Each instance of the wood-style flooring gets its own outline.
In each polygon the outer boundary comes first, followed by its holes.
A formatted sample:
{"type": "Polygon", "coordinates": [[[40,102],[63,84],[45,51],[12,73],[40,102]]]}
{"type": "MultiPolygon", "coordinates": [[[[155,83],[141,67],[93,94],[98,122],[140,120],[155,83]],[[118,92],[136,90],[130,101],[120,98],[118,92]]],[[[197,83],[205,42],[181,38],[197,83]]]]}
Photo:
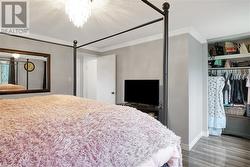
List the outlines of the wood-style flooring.
{"type": "Polygon", "coordinates": [[[250,167],[250,140],[228,136],[223,136],[221,137],[204,137],[200,139],[198,143],[194,146],[192,150],[188,152],[183,150],[183,163],[184,167],[250,167]]]}

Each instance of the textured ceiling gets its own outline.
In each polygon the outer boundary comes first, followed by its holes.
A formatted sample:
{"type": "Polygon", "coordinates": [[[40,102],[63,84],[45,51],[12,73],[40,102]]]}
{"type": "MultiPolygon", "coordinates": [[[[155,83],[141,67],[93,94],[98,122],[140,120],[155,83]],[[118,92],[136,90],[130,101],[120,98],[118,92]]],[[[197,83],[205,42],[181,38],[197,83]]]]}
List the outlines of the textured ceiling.
{"type": "MultiPolygon", "coordinates": [[[[163,16],[146,5],[139,0],[97,0],[93,10],[92,15],[86,24],[81,28],[74,27],[65,14],[64,9],[63,0],[30,0],[30,33],[33,34],[55,38],[61,40],[70,42],[76,39],[82,44],[120,31],[125,30],[163,16]],[[101,6],[97,5],[102,1],[106,3],[101,6]]],[[[170,0],[171,7],[170,12],[170,31],[172,31],[188,27],[192,27],[200,33],[204,38],[209,39],[229,35],[250,32],[250,0],[170,0]]],[[[163,32],[162,23],[155,24],[106,41],[91,45],[92,46],[100,49],[106,47],[148,36],[158,34],[163,32]]],[[[165,0],[148,0],[160,8],[165,0]]]]}

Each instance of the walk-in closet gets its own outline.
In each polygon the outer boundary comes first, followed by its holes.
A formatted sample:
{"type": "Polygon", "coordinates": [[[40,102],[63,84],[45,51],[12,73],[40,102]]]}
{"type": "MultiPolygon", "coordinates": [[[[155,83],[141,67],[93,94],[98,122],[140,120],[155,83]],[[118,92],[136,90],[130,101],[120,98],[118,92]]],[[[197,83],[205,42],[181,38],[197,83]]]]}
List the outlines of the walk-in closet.
{"type": "Polygon", "coordinates": [[[250,36],[240,36],[242,37],[227,38],[211,41],[209,42],[208,47],[209,58],[208,59],[208,70],[209,74],[208,81],[208,120],[209,134],[214,136],[229,135],[246,138],[250,139],[250,36]]]}

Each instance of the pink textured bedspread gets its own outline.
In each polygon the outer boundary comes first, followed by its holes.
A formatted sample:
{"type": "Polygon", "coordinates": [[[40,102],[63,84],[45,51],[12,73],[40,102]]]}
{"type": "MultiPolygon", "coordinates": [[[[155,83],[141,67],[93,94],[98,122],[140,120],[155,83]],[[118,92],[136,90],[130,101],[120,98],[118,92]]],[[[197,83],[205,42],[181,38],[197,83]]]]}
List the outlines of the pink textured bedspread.
{"type": "Polygon", "coordinates": [[[53,95],[49,96],[36,97],[12,100],[0,100],[0,166],[8,166],[13,167],[18,166],[33,167],[37,166],[56,167],[68,167],[73,166],[80,167],[135,167],[139,165],[161,149],[173,146],[177,146],[178,150],[168,162],[176,167],[182,166],[180,144],[180,138],[155,119],[135,109],[127,107],[105,104],[90,100],[69,96],[53,95]]]}

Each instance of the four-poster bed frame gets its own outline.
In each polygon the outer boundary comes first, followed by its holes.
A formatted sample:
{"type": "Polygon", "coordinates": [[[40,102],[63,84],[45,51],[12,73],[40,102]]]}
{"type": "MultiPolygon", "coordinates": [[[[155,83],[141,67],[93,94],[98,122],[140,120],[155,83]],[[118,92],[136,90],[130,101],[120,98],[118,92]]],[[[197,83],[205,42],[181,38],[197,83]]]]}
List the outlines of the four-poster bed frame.
{"type": "Polygon", "coordinates": [[[163,10],[160,9],[153,4],[147,0],[140,0],[144,3],[162,15],[163,15],[163,17],[146,23],[127,30],[99,39],[83,44],[78,46],[76,39],[73,43],[73,46],[49,41],[43,40],[27,37],[11,34],[0,32],[0,34],[16,37],[34,41],[46,43],[67,47],[73,48],[74,76],[73,86],[74,84],[73,92],[75,96],[77,92],[77,49],[96,43],[107,39],[112,38],[125,33],[144,27],[161,21],[164,21],[164,27],[163,25],[164,30],[163,43],[163,101],[162,108],[160,114],[160,118],[161,122],[165,125],[168,125],[168,53],[169,33],[169,12],[170,4],[166,1],[163,5],[163,10]]]}

